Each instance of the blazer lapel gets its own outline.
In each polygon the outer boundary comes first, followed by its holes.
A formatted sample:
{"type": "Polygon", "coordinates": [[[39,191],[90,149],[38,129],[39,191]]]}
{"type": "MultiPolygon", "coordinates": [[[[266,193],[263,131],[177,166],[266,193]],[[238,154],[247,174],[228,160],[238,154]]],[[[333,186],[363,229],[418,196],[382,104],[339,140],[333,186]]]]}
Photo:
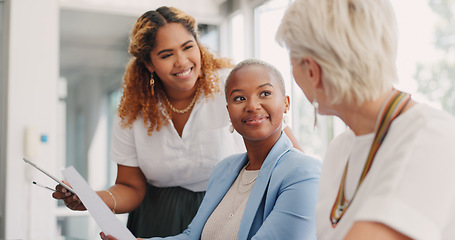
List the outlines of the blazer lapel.
{"type": "Polygon", "coordinates": [[[246,165],[247,159],[247,155],[246,153],[241,155],[241,158],[237,159],[235,160],[237,161],[231,161],[229,165],[226,168],[226,169],[221,176],[217,176],[221,179],[219,182],[216,186],[216,189],[217,193],[216,195],[218,196],[215,207],[216,207],[228,191],[233,183],[237,177],[242,168],[246,165]]]}
{"type": "Polygon", "coordinates": [[[203,217],[205,218],[204,224],[221,201],[224,197],[237,177],[239,173],[247,161],[247,153],[240,155],[242,156],[228,163],[224,172],[218,176],[219,180],[214,184],[210,187],[210,194],[206,194],[203,201],[207,201],[203,208],[200,208],[200,211],[204,211],[203,217]]]}
{"type": "Polygon", "coordinates": [[[275,144],[267,156],[261,168],[257,178],[252,189],[242,218],[239,230],[238,239],[240,240],[247,239],[250,230],[257,211],[265,193],[267,189],[271,175],[276,164],[282,155],[286,152],[293,147],[291,142],[284,132],[282,132],[281,136],[275,144]]]}

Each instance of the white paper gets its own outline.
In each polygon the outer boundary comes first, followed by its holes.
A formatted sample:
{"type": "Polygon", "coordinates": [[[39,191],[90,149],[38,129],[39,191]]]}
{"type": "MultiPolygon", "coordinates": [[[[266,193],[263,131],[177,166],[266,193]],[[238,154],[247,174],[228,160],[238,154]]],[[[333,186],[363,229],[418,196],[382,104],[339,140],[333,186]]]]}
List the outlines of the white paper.
{"type": "Polygon", "coordinates": [[[72,165],[62,171],[65,178],[70,184],[73,189],[77,194],[79,198],[87,209],[98,225],[105,234],[111,235],[120,240],[137,240],[134,236],[126,227],[113,213],[109,208],[95,192],[91,188],[88,184],[72,165]]]}

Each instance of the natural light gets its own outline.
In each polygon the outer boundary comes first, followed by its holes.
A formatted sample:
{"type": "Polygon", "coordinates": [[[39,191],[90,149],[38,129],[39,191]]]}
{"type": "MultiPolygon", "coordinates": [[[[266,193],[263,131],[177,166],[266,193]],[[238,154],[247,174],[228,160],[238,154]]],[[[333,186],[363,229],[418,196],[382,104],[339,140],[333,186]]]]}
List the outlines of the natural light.
{"type": "MultiPolygon", "coordinates": [[[[436,16],[431,10],[428,4],[428,0],[410,0],[402,1],[391,1],[396,13],[396,17],[398,22],[399,32],[399,40],[397,61],[397,65],[399,77],[399,83],[397,87],[412,94],[414,98],[421,102],[430,103],[426,98],[417,92],[417,84],[414,76],[417,63],[429,63],[437,59],[438,54],[433,45],[434,34],[434,30],[436,22],[436,16]],[[412,1],[412,11],[410,11],[410,4],[412,1]]],[[[440,108],[439,104],[433,103],[434,107],[440,108]]]]}
{"type": "MultiPolygon", "coordinates": [[[[320,158],[331,138],[345,129],[345,125],[335,118],[319,117],[318,128],[313,129],[313,116],[312,107],[292,80],[287,52],[276,43],[274,38],[276,30],[289,0],[272,0],[260,6],[255,9],[255,37],[254,42],[256,57],[260,58],[273,64],[279,68],[287,82],[287,93],[291,95],[292,127],[307,153],[312,154],[320,158]]],[[[391,1],[396,13],[399,32],[399,39],[397,61],[397,66],[399,81],[396,87],[412,94],[417,101],[429,104],[437,108],[442,108],[439,102],[429,100],[423,94],[418,92],[418,85],[415,77],[417,64],[430,65],[440,57],[433,44],[435,36],[434,31],[437,21],[437,17],[428,5],[428,0],[402,0],[398,1],[391,1]],[[410,11],[410,4],[412,4],[412,11],[410,11]]],[[[235,26],[241,26],[238,22],[235,26]]]]}

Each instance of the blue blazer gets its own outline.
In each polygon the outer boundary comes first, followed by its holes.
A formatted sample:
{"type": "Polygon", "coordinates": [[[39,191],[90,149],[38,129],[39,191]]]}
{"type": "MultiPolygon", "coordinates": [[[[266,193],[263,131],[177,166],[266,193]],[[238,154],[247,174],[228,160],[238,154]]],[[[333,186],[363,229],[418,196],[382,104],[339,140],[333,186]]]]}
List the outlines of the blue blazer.
{"type": "MultiPolygon", "coordinates": [[[[281,136],[269,153],[262,166],[250,194],[241,222],[238,234],[238,240],[255,239],[305,240],[310,239],[316,239],[315,228],[315,212],[320,171],[322,162],[306,155],[294,148],[288,137],[282,132],[281,136]]],[[[182,234],[165,238],[165,239],[199,240],[205,223],[227,192],[248,160],[247,154],[243,153],[228,157],[218,164],[211,175],[205,196],[196,215],[188,227],[182,234]]]]}

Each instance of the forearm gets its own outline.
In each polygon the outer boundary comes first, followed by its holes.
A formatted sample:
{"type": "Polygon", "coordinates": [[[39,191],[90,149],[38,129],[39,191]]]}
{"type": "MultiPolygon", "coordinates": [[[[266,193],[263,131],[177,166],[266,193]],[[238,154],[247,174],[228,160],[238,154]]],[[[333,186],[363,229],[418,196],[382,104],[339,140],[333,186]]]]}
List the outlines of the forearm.
{"type": "Polygon", "coordinates": [[[118,170],[117,177],[115,185],[111,187],[107,190],[99,191],[98,194],[109,207],[116,213],[124,213],[129,212],[137,208],[143,200],[146,190],[146,179],[139,167],[130,167],[118,165],[118,170]]]}
{"type": "Polygon", "coordinates": [[[97,192],[98,195],[114,213],[124,213],[129,212],[135,209],[139,206],[143,199],[145,194],[141,191],[136,189],[132,187],[121,184],[115,184],[115,185],[106,190],[98,191],[97,192]]]}
{"type": "Polygon", "coordinates": [[[363,239],[380,240],[410,240],[411,238],[381,223],[364,221],[358,221],[360,222],[355,222],[353,226],[343,240],[359,240],[363,239]]]}

